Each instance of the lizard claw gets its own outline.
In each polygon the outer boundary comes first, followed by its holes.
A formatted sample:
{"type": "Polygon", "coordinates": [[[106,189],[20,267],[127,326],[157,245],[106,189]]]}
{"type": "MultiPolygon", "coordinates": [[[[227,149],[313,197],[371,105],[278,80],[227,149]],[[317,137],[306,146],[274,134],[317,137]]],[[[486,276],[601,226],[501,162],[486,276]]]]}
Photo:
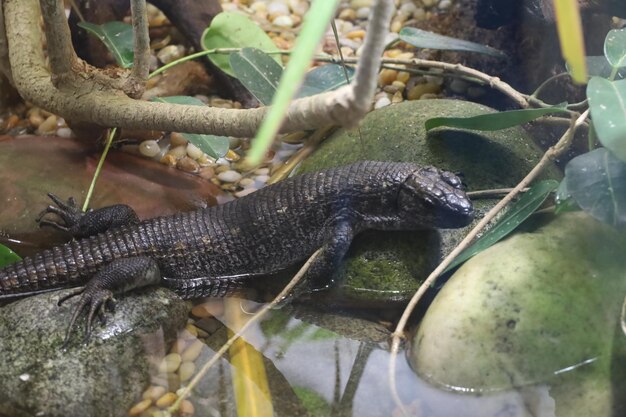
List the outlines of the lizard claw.
{"type": "Polygon", "coordinates": [[[114,310],[114,301],[113,294],[110,290],[97,287],[96,285],[88,285],[80,288],[68,294],[59,300],[58,306],[70,298],[80,295],[80,299],[75,309],[70,321],[63,344],[63,350],[67,348],[71,334],[75,326],[76,321],[84,310],[87,314],[85,326],[84,343],[87,343],[92,331],[92,325],[96,315],[104,326],[106,320],[105,313],[107,309],[114,310]]]}
{"type": "Polygon", "coordinates": [[[48,226],[67,232],[71,232],[72,230],[79,221],[83,214],[77,206],[75,199],[71,196],[65,203],[57,196],[51,193],[48,193],[48,197],[53,201],[54,205],[50,205],[40,212],[40,213],[36,220],[40,227],[44,226],[48,226]],[[48,214],[56,214],[62,221],[55,221],[43,218],[48,214]]]}

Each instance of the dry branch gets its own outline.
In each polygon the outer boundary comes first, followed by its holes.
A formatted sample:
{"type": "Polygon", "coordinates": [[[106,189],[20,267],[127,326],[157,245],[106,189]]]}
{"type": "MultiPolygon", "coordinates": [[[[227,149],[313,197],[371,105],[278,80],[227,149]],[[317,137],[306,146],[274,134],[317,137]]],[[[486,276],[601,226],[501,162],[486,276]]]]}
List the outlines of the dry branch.
{"type": "MultiPolygon", "coordinates": [[[[56,0],[40,0],[45,24],[52,74],[46,66],[40,44],[39,9],[36,0],[3,0],[10,62],[16,87],[22,96],[34,104],[74,122],[94,123],[102,126],[239,136],[253,136],[268,108],[242,110],[201,107],[149,102],[130,99],[123,91],[125,78],[117,74],[110,74],[89,66],[76,57],[71,44],[69,30],[61,2],[56,0]]],[[[281,132],[316,128],[330,124],[353,125],[369,110],[376,83],[376,77],[393,6],[392,1],[376,0],[372,10],[371,27],[366,36],[362,62],[358,66],[354,83],[337,91],[294,101],[286,115],[281,132]]]]}

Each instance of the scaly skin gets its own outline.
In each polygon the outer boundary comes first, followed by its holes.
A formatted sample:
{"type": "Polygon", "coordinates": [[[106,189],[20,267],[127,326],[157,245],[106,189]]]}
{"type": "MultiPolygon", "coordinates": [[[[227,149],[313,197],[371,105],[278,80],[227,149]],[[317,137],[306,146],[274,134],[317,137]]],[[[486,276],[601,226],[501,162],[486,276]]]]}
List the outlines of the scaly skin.
{"type": "MultiPolygon", "coordinates": [[[[472,219],[472,204],[461,189],[460,180],[452,174],[432,167],[422,167],[409,163],[377,162],[361,162],[343,167],[294,177],[224,205],[137,222],[126,206],[113,207],[112,211],[120,210],[127,223],[120,225],[114,221],[108,230],[61,245],[0,269],[0,299],[16,298],[53,289],[84,285],[93,277],[83,292],[83,299],[89,291],[119,292],[144,285],[158,284],[171,288],[185,298],[222,295],[251,277],[279,271],[304,260],[320,247],[324,249],[307,274],[317,284],[324,285],[347,250],[353,236],[366,229],[393,230],[407,230],[436,227],[451,228],[466,226],[472,219]],[[115,273],[118,260],[127,267],[134,265],[134,257],[143,269],[157,270],[147,279],[135,278],[115,273]]],[[[82,226],[93,224],[102,229],[102,217],[109,219],[111,213],[97,210],[75,220],[68,206],[46,210],[60,215],[64,223],[58,227],[73,231],[78,223],[82,225],[78,235],[87,235],[82,226]]],[[[79,305],[80,309],[95,305],[96,301],[88,300],[79,305]]]]}

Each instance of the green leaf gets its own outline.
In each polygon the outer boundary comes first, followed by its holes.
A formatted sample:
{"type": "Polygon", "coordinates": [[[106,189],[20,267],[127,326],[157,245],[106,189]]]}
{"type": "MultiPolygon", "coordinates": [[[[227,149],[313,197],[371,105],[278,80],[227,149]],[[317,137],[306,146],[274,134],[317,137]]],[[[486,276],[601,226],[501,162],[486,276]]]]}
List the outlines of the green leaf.
{"type": "MultiPolygon", "coordinates": [[[[586,59],[587,71],[589,76],[598,76],[604,78],[608,78],[612,75],[613,68],[605,56],[587,56],[586,59]]],[[[620,67],[615,76],[616,79],[621,79],[626,78],[626,67],[620,67]]],[[[568,69],[569,72],[569,66],[568,69]]]]}
{"type": "Polygon", "coordinates": [[[250,92],[264,105],[269,105],[273,97],[278,86],[283,69],[271,56],[255,48],[243,48],[240,52],[231,54],[230,57],[230,63],[235,75],[250,92]]]}
{"type": "Polygon", "coordinates": [[[617,158],[605,148],[600,148],[574,158],[566,165],[564,182],[566,183],[567,192],[576,203],[585,211],[593,217],[605,223],[617,226],[626,226],[626,163],[617,158]]]}
{"type": "Polygon", "coordinates": [[[563,103],[558,105],[545,108],[516,110],[485,114],[472,117],[463,118],[449,117],[440,117],[428,119],[425,123],[426,130],[430,130],[437,127],[444,126],[456,128],[468,129],[486,131],[492,131],[504,129],[520,125],[545,115],[553,113],[563,113],[567,112],[563,103]]]}
{"type": "MultiPolygon", "coordinates": [[[[327,65],[319,66],[306,73],[303,84],[295,97],[300,98],[335,90],[336,89],[348,83],[345,74],[344,69],[341,65],[333,64],[329,64],[327,65]]],[[[354,77],[355,71],[352,67],[346,67],[350,81],[354,77]]]]}
{"type": "Polygon", "coordinates": [[[499,58],[507,58],[506,54],[500,50],[476,43],[441,35],[411,27],[403,27],[399,33],[399,38],[403,41],[419,48],[424,48],[440,50],[444,50],[463,51],[479,53],[499,58]]]}
{"type": "Polygon", "coordinates": [[[102,41],[112,54],[119,66],[126,68],[133,66],[134,52],[134,39],[132,25],[117,21],[111,21],[100,25],[84,22],[79,22],[78,25],[97,37],[102,41]]]}
{"type": "MultiPolygon", "coordinates": [[[[215,16],[210,25],[203,33],[201,39],[201,43],[204,49],[208,50],[220,48],[236,48],[253,47],[266,52],[274,51],[278,50],[273,42],[269,37],[255,22],[244,16],[237,13],[229,12],[222,12],[215,16]]],[[[232,76],[236,76],[230,64],[229,55],[225,54],[209,55],[209,59],[222,70],[232,76]]],[[[272,58],[280,65],[282,61],[278,55],[272,58]]]]}
{"type": "Polygon", "coordinates": [[[614,29],[609,31],[605,39],[604,48],[604,54],[612,67],[621,67],[626,66],[626,29],[614,29]]]}
{"type": "MultiPolygon", "coordinates": [[[[210,156],[214,158],[219,158],[225,156],[229,149],[229,137],[212,135],[181,132],[182,136],[210,156]]],[[[188,96],[170,96],[168,97],[154,97],[151,101],[174,104],[187,105],[206,106],[200,99],[188,96]]]]}
{"type": "Polygon", "coordinates": [[[478,239],[468,248],[459,254],[444,272],[448,271],[491,246],[506,236],[510,233],[533,213],[545,200],[549,194],[559,186],[559,182],[555,180],[545,180],[535,184],[525,193],[520,198],[517,202],[513,203],[504,215],[499,219],[497,223],[482,236],[478,239]]]}
{"type": "Polygon", "coordinates": [[[258,131],[248,155],[248,163],[252,165],[258,164],[266,153],[279,129],[291,101],[295,96],[300,85],[311,62],[316,49],[325,32],[328,23],[335,13],[339,0],[318,0],[312,2],[309,10],[303,20],[300,33],[296,40],[288,65],[282,75],[279,87],[273,99],[272,104],[265,117],[258,131]]]}
{"type": "Polygon", "coordinates": [[[611,81],[598,77],[592,77],[588,83],[587,94],[595,131],[600,142],[622,160],[626,162],[626,80],[611,81]]]}
{"type": "Polygon", "coordinates": [[[18,261],[22,259],[17,254],[7,247],[1,244],[0,245],[0,268],[4,267],[5,266],[18,261]]]}

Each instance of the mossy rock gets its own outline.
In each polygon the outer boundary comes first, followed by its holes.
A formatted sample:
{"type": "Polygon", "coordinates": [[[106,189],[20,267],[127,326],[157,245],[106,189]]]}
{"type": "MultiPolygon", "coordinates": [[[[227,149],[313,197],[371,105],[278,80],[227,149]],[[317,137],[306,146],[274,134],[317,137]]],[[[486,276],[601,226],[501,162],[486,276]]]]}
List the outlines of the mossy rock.
{"type": "MultiPolygon", "coordinates": [[[[362,160],[409,161],[424,165],[432,165],[454,172],[460,172],[469,191],[513,187],[536,165],[542,154],[528,134],[520,127],[491,132],[483,132],[455,129],[439,128],[427,133],[424,126],[425,121],[435,116],[468,117],[496,111],[476,103],[454,100],[420,100],[406,102],[374,111],[367,115],[357,130],[340,130],[325,141],[316,152],[303,162],[297,173],[309,172],[343,165],[362,160]]],[[[405,302],[440,260],[460,241],[473,224],[464,229],[440,231],[423,231],[406,233],[388,232],[374,232],[357,237],[346,259],[345,266],[337,274],[337,285],[329,296],[332,303],[367,304],[405,302]]],[[[496,202],[495,198],[474,201],[476,216],[479,220],[496,202]]],[[[561,178],[561,172],[551,164],[539,179],[561,178]]]]}
{"type": "Polygon", "coordinates": [[[626,410],[622,393],[626,385],[626,339],[619,326],[620,311],[626,290],[626,239],[624,235],[581,212],[563,214],[532,232],[518,233],[498,243],[469,260],[453,275],[433,301],[414,336],[409,359],[420,377],[439,387],[462,392],[486,393],[535,386],[550,386],[550,396],[556,401],[556,417],[623,415],[626,410]]]}

